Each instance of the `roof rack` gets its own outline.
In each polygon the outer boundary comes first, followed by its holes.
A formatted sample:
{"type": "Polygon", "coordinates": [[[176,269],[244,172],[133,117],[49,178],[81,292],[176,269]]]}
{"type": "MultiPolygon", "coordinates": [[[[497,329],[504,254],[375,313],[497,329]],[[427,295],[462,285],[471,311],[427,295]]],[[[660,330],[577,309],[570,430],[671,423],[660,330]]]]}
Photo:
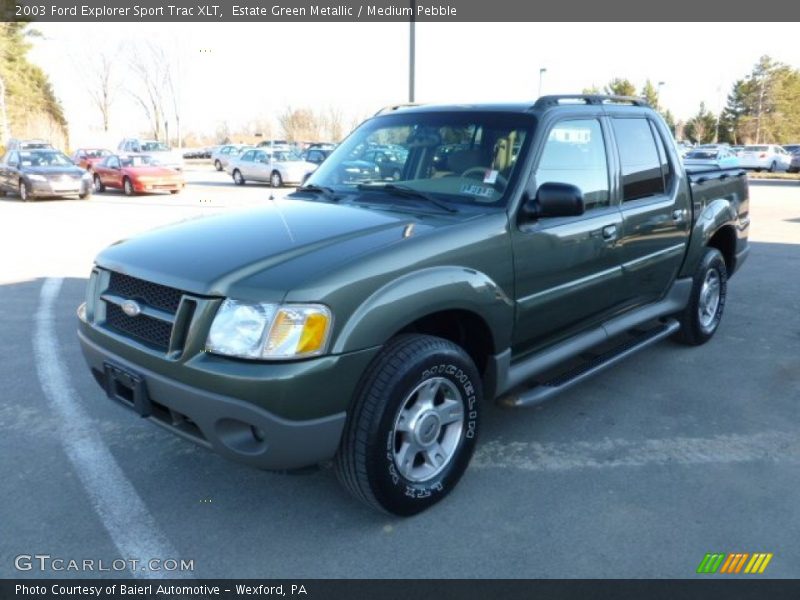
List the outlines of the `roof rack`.
{"type": "Polygon", "coordinates": [[[417,103],[402,103],[400,104],[390,105],[382,108],[376,112],[374,116],[376,116],[397,110],[403,108],[418,106],[421,104],[417,103]]]}
{"type": "Polygon", "coordinates": [[[563,104],[580,103],[588,105],[619,104],[627,104],[644,107],[650,107],[645,99],[637,97],[610,95],[584,94],[567,94],[563,95],[550,95],[539,97],[530,110],[536,110],[563,104]]]}

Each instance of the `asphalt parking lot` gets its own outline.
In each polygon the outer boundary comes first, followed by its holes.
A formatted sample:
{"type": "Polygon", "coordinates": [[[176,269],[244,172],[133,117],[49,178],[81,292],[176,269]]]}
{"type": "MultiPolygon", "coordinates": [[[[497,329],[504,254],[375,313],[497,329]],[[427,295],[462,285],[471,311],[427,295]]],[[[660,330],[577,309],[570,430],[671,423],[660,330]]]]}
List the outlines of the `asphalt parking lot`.
{"type": "Polygon", "coordinates": [[[16,571],[13,560],[20,554],[44,554],[66,559],[192,559],[195,577],[307,578],[328,577],[663,577],[690,578],[707,552],[774,552],[766,576],[800,577],[800,514],[797,510],[800,482],[800,184],[752,184],[752,255],[730,284],[725,316],[716,337],[704,347],[688,349],[670,342],[658,344],[536,409],[506,410],[487,404],[476,458],[456,491],[443,504],[407,521],[370,512],[346,495],[327,466],[298,475],[264,473],[233,463],[175,437],[107,400],[85,367],[75,335],[75,316],[94,254],[112,241],[162,224],[267,202],[272,190],[266,186],[235,187],[225,175],[195,167],[187,172],[190,184],[181,195],[127,198],[113,191],[85,201],[59,200],[23,204],[15,198],[0,198],[0,349],[0,490],[0,577],[126,576],[130,573],[16,571]]]}

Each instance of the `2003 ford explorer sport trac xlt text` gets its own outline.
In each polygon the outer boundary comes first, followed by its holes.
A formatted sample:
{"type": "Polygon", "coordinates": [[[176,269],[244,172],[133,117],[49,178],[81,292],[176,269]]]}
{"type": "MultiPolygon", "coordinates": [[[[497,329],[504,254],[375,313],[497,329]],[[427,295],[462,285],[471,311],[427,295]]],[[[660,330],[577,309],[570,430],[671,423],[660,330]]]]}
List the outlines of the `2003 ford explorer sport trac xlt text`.
{"type": "Polygon", "coordinates": [[[110,246],[97,257],[79,313],[79,338],[90,369],[109,396],[176,433],[234,459],[264,469],[294,469],[333,459],[339,479],[360,501],[398,515],[412,515],[436,503],[451,491],[469,464],[479,432],[482,401],[495,399],[506,406],[532,406],[667,335],[697,346],[714,336],[725,306],[727,281],[747,257],[749,190],[742,170],[684,171],[672,137],[659,115],[639,99],[585,95],[541,97],[534,105],[391,106],[359,126],[287,200],[269,201],[263,208],[175,224],[110,246]],[[360,157],[377,148],[395,156],[400,173],[387,176],[360,157]]]}

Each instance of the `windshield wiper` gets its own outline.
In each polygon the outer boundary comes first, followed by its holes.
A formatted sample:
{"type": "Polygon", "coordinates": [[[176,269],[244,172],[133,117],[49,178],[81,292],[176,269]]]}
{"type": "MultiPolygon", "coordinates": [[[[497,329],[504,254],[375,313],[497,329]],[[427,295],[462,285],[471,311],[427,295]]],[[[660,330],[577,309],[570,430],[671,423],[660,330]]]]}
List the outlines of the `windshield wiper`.
{"type": "Polygon", "coordinates": [[[307,185],[296,188],[296,192],[307,192],[318,195],[322,195],[326,199],[332,202],[339,202],[342,196],[338,196],[335,190],[327,186],[307,185]]]}
{"type": "Polygon", "coordinates": [[[407,186],[394,184],[377,184],[361,183],[356,188],[361,191],[384,191],[392,195],[409,198],[419,198],[433,204],[443,210],[451,213],[455,213],[459,212],[457,208],[453,207],[429,194],[419,190],[407,186]]]}

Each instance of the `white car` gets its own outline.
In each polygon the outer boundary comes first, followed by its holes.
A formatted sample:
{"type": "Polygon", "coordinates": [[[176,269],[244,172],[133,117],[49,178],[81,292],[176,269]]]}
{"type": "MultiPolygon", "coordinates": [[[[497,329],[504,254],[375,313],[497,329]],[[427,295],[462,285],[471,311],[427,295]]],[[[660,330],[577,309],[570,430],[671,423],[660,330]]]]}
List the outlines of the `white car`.
{"type": "Polygon", "coordinates": [[[211,158],[212,163],[217,171],[221,171],[227,167],[230,160],[237,157],[246,150],[253,148],[253,146],[244,144],[228,144],[224,145],[218,146],[212,151],[211,158]]]}
{"type": "Polygon", "coordinates": [[[151,140],[135,138],[125,138],[117,146],[118,154],[137,155],[143,155],[148,156],[160,165],[166,167],[182,171],[184,167],[184,160],[182,154],[171,149],[167,144],[155,140],[151,140]]]}
{"type": "Polygon", "coordinates": [[[739,166],[748,169],[754,169],[757,171],[764,169],[770,172],[780,171],[784,171],[789,168],[791,161],[791,155],[779,145],[769,144],[762,145],[749,145],[745,146],[739,156],[739,166]]]}
{"type": "Polygon", "coordinates": [[[296,153],[289,151],[271,151],[266,148],[256,148],[247,151],[230,161],[226,169],[237,185],[242,185],[247,181],[254,181],[269,182],[272,187],[280,187],[284,185],[298,185],[304,182],[307,176],[317,168],[315,164],[305,161],[296,153]]]}
{"type": "Polygon", "coordinates": [[[715,146],[702,146],[692,150],[685,155],[683,159],[684,166],[689,170],[696,169],[720,169],[735,168],[740,166],[738,157],[734,151],[727,145],[719,145],[715,146]]]}

